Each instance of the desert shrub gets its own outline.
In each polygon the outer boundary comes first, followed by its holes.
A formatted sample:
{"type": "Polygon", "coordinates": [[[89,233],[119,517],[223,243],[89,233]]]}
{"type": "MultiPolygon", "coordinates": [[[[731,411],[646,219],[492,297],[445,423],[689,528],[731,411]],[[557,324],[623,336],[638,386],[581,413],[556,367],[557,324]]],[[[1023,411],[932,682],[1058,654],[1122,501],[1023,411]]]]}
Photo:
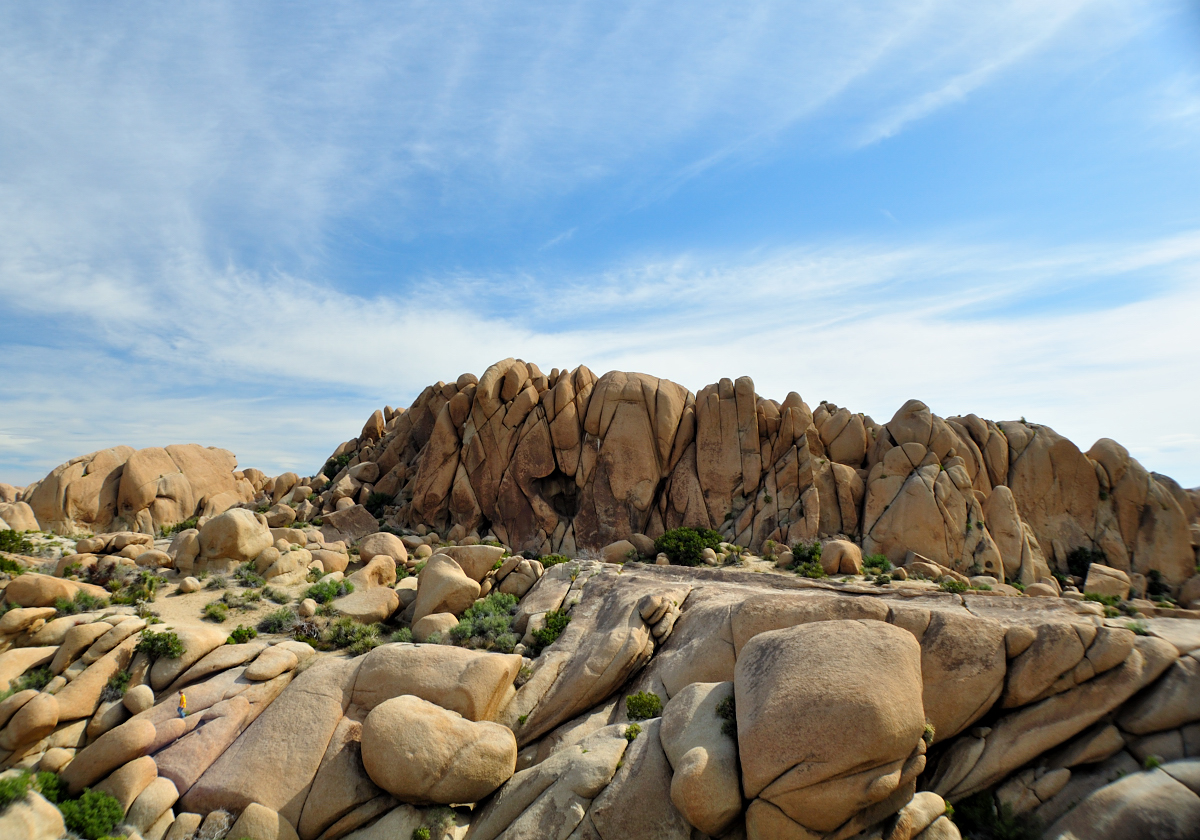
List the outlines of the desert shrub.
{"type": "Polygon", "coordinates": [[[394,497],[384,493],[380,493],[372,492],[368,497],[364,505],[368,512],[377,518],[383,516],[385,506],[394,505],[394,497]]]}
{"type": "Polygon", "coordinates": [[[0,812],[8,808],[11,804],[25,799],[33,784],[31,773],[25,772],[13,777],[0,779],[0,812]]]}
{"type": "Polygon", "coordinates": [[[145,629],[135,649],[136,653],[145,653],[152,659],[164,658],[173,659],[179,658],[185,651],[184,645],[174,631],[155,632],[145,629]]]}
{"type": "Polygon", "coordinates": [[[54,605],[58,616],[73,615],[84,612],[89,612],[106,608],[109,605],[107,599],[79,590],[72,599],[59,598],[55,600],[54,605]]]}
{"type": "Polygon", "coordinates": [[[335,598],[349,594],[354,591],[354,584],[344,579],[339,581],[329,580],[313,584],[306,591],[304,597],[312,599],[320,604],[325,604],[330,602],[335,598]]]}
{"type": "Polygon", "coordinates": [[[297,614],[289,607],[284,607],[265,616],[258,624],[258,630],[272,634],[290,632],[294,627],[297,620],[297,614]]]}
{"type": "Polygon", "coordinates": [[[545,613],[546,623],[544,627],[533,632],[532,652],[534,656],[539,655],[543,649],[557,640],[571,620],[569,615],[561,609],[557,609],[545,613]]]}
{"type": "MultiPolygon", "coordinates": [[[[0,556],[0,571],[14,577],[19,575],[26,571],[25,567],[16,561],[6,556],[0,556]]],[[[0,535],[7,533],[12,533],[9,531],[0,531],[0,535]]]]}
{"type": "Polygon", "coordinates": [[[873,581],[875,585],[880,586],[886,585],[892,583],[892,578],[886,574],[880,574],[875,576],[874,581],[873,581]]]}
{"type": "Polygon", "coordinates": [[[411,835],[411,840],[430,840],[431,836],[430,829],[426,826],[421,826],[415,829],[414,829],[411,835]]]}
{"type": "Polygon", "coordinates": [[[225,644],[243,644],[257,637],[258,634],[256,629],[252,627],[245,627],[239,624],[231,633],[225,644]]]}
{"type": "Polygon", "coordinates": [[[719,702],[716,708],[716,714],[723,720],[721,731],[728,736],[737,738],[736,715],[736,704],[732,695],[719,702]]]}
{"type": "Polygon", "coordinates": [[[131,677],[131,672],[127,670],[123,670],[110,677],[103,690],[101,696],[101,701],[111,701],[120,699],[124,696],[128,688],[131,677]]]}
{"type": "Polygon", "coordinates": [[[931,745],[935,737],[936,733],[935,727],[931,724],[927,722],[924,727],[922,738],[926,745],[931,745]]]}
{"type": "Polygon", "coordinates": [[[660,716],[662,711],[662,699],[653,693],[642,691],[626,697],[626,711],[631,720],[643,720],[660,716]]]}
{"type": "Polygon", "coordinates": [[[1151,754],[1146,757],[1143,763],[1144,769],[1151,770],[1161,767],[1162,760],[1159,756],[1151,754]]]}
{"type": "Polygon", "coordinates": [[[515,595],[498,592],[492,592],[466,610],[459,619],[459,623],[448,632],[451,638],[458,644],[484,650],[496,650],[509,654],[519,640],[512,630],[513,617],[518,601],[515,595]]]}
{"type": "Polygon", "coordinates": [[[810,542],[801,541],[792,546],[792,552],[795,566],[799,566],[807,563],[814,563],[818,565],[822,554],[822,547],[819,541],[815,540],[810,542]]]}
{"type": "Polygon", "coordinates": [[[292,599],[286,593],[269,587],[265,587],[262,592],[262,596],[268,600],[278,604],[284,605],[288,604],[292,599]]]}
{"type": "Polygon", "coordinates": [[[894,567],[884,554],[872,554],[864,557],[862,563],[864,569],[877,569],[882,573],[891,571],[894,567]]]}
{"type": "Polygon", "coordinates": [[[1136,635],[1143,636],[1148,636],[1148,629],[1145,624],[1141,622],[1134,621],[1125,623],[1125,627],[1136,635]]]}
{"type": "Polygon", "coordinates": [[[666,554],[671,564],[690,566],[699,565],[702,561],[701,552],[706,548],[718,549],[722,538],[719,533],[710,529],[697,529],[682,527],[665,532],[655,542],[655,551],[666,554]]]}
{"type": "Polygon", "coordinates": [[[1103,551],[1094,548],[1078,547],[1068,553],[1066,559],[1067,567],[1070,574],[1077,577],[1086,578],[1088,567],[1093,563],[1106,564],[1107,558],[1103,551]]]}
{"type": "Polygon", "coordinates": [[[992,792],[986,789],[956,803],[953,812],[953,820],[964,837],[969,837],[973,840],[1038,840],[1041,836],[1040,824],[1032,814],[1014,814],[1011,805],[997,806],[992,792]]]}
{"type": "Polygon", "coordinates": [[[636,723],[628,724],[623,733],[626,740],[631,743],[641,734],[642,730],[640,724],[636,723]]]}
{"type": "Polygon", "coordinates": [[[322,470],[323,474],[328,478],[332,480],[339,472],[347,466],[352,459],[352,455],[344,454],[328,459],[322,470]]]}
{"type": "Polygon", "coordinates": [[[114,827],[122,820],[124,813],[119,801],[108,793],[87,789],[78,799],[63,802],[58,805],[67,829],[89,840],[97,840],[111,833],[114,827]]]}
{"type": "Polygon", "coordinates": [[[1153,600],[1170,595],[1171,587],[1164,579],[1160,571],[1156,569],[1151,569],[1147,574],[1146,594],[1149,599],[1153,600]]]}
{"type": "Polygon", "coordinates": [[[166,536],[170,536],[186,530],[194,529],[198,528],[198,517],[191,517],[162,530],[166,536]]]}
{"type": "Polygon", "coordinates": [[[217,623],[222,623],[228,619],[228,606],[222,601],[215,601],[208,604],[204,607],[202,612],[205,619],[213,621],[217,623]]]}
{"type": "Polygon", "coordinates": [[[44,667],[31,670],[12,682],[13,693],[30,689],[41,691],[53,678],[54,676],[49,667],[44,667]]]}
{"type": "Polygon", "coordinates": [[[1097,593],[1087,593],[1084,597],[1085,601],[1095,602],[1103,604],[1109,607],[1116,607],[1120,602],[1119,596],[1104,595],[1097,593]]]}
{"type": "Polygon", "coordinates": [[[149,571],[141,571],[124,583],[114,594],[111,600],[115,604],[133,605],[139,602],[154,602],[159,584],[167,582],[165,578],[160,577],[149,571]]]}
{"type": "Polygon", "coordinates": [[[958,594],[966,592],[969,589],[967,584],[957,580],[948,578],[940,581],[939,588],[943,591],[958,594]]]}
{"type": "Polygon", "coordinates": [[[235,580],[244,588],[259,588],[265,586],[266,580],[256,572],[256,568],[254,562],[250,561],[242,564],[235,570],[234,575],[235,580]]]}
{"type": "Polygon", "coordinates": [[[571,559],[566,556],[561,554],[552,554],[543,556],[539,559],[544,568],[550,568],[552,566],[561,564],[569,561],[571,559]]]}
{"type": "Polygon", "coordinates": [[[814,579],[818,579],[828,577],[819,561],[809,561],[796,564],[793,567],[797,574],[804,577],[814,579]]]}
{"type": "Polygon", "coordinates": [[[34,551],[34,546],[25,536],[26,532],[6,529],[0,532],[0,551],[18,554],[29,555],[34,551]]]}
{"type": "Polygon", "coordinates": [[[349,649],[350,653],[356,655],[367,652],[380,644],[378,625],[367,625],[359,624],[349,617],[344,617],[331,624],[324,635],[323,640],[332,647],[349,649]]]}
{"type": "Polygon", "coordinates": [[[49,801],[54,804],[58,804],[62,794],[62,784],[59,776],[55,773],[48,771],[39,771],[34,777],[34,787],[49,801]]]}
{"type": "Polygon", "coordinates": [[[390,635],[390,641],[393,643],[412,643],[413,639],[412,633],[410,628],[401,628],[390,635]]]}

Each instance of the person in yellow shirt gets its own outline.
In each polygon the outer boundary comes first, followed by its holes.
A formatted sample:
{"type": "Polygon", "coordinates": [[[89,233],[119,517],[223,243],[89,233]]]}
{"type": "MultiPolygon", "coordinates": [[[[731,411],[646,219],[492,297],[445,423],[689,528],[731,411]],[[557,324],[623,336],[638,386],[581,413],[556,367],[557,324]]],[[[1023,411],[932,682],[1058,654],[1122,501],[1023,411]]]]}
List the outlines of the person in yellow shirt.
{"type": "Polygon", "coordinates": [[[186,715],[186,711],[187,701],[186,696],[181,690],[180,695],[178,709],[179,717],[183,719],[186,715]]]}

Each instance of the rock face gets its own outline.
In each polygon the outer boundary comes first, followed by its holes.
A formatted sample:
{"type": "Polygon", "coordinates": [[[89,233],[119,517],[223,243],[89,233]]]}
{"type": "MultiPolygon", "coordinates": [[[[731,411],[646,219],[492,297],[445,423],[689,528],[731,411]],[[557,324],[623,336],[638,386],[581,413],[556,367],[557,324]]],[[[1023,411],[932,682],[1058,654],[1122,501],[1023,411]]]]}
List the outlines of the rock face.
{"type": "MultiPolygon", "coordinates": [[[[486,536],[488,529],[514,549],[573,554],[683,525],[716,529],[729,541],[758,550],[770,539],[780,544],[838,536],[861,542],[864,554],[881,553],[900,566],[910,551],[957,571],[1032,584],[1066,568],[1066,555],[1075,548],[1101,551],[1110,567],[1125,572],[1159,571],[1174,586],[1195,574],[1194,525],[1200,525],[1194,496],[1167,478],[1148,473],[1114,441],[1100,440],[1086,454],[1047,427],[967,416],[940,418],[916,399],[908,402],[885,424],[825,402],[812,409],[794,392],[779,402],[756,395],[751,379],[722,380],[694,395],[674,383],[642,374],[611,372],[597,378],[587,367],[544,373],[534,364],[509,358],[490,367],[479,380],[472,375],[427,387],[407,411],[393,412],[380,431],[345,443],[333,454],[351,457],[351,463],[320,496],[325,512],[336,512],[338,500],[367,487],[395,497],[399,525],[431,527],[454,538],[486,536]]],[[[838,553],[841,574],[854,567],[856,558],[838,553]]]]}
{"type": "Polygon", "coordinates": [[[253,512],[243,509],[234,509],[213,517],[199,530],[199,553],[195,561],[194,570],[198,572],[210,571],[227,572],[237,565],[252,561],[265,549],[272,547],[274,541],[265,520],[258,518],[253,512]]]}
{"type": "Polygon", "coordinates": [[[225,450],[191,444],[136,450],[121,446],[85,455],[62,464],[22,494],[43,528],[68,535],[83,531],[102,533],[128,529],[150,534],[199,514],[213,515],[254,497],[254,487],[236,472],[236,456],[225,450]]]}

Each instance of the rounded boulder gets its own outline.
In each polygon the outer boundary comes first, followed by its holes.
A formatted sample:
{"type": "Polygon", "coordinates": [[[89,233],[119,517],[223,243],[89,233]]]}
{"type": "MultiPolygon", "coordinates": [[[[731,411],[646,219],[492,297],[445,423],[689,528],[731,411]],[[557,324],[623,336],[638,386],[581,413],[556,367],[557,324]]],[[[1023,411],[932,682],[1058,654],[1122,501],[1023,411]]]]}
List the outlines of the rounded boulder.
{"type": "Polygon", "coordinates": [[[362,740],[362,758],[365,769],[374,783],[403,802],[448,804],[480,801],[513,776],[516,767],[517,747],[515,736],[507,727],[489,722],[472,722],[455,713],[411,695],[404,695],[381,703],[369,713],[363,725],[362,740]]]}

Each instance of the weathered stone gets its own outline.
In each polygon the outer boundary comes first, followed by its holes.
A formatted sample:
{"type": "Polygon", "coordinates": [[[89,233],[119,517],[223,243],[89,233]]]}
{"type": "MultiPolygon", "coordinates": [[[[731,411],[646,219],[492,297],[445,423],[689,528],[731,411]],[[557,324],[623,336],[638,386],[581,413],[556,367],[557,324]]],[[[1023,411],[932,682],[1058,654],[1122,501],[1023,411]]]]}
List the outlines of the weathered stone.
{"type": "Polygon", "coordinates": [[[414,622],[432,613],[450,613],[458,616],[469,607],[479,595],[480,589],[479,584],[467,576],[452,558],[442,555],[433,555],[418,575],[418,589],[413,616],[414,622]]]}
{"type": "Polygon", "coordinates": [[[512,694],[512,684],[522,663],[520,656],[473,651],[458,647],[435,645],[388,644],[375,648],[364,658],[353,692],[353,704],[367,712],[387,700],[403,695],[413,695],[453,711],[472,721],[493,720],[512,694]]]}
{"type": "Polygon", "coordinates": [[[63,782],[70,791],[77,793],[85,787],[90,787],[119,767],[145,754],[155,737],[155,725],[147,720],[133,719],[105,733],[78,753],[74,761],[66,768],[61,777],[63,782]]]}
{"type": "Polygon", "coordinates": [[[244,838],[251,840],[298,840],[297,833],[291,824],[275,811],[257,803],[250,803],[241,813],[229,832],[229,837],[244,838]]]}
{"type": "Polygon", "coordinates": [[[689,823],[713,837],[723,835],[743,810],[735,729],[727,734],[724,730],[726,722],[717,711],[722,702],[732,703],[733,683],[721,683],[694,683],[672,697],[663,710],[660,734],[663,749],[674,770],[670,789],[671,801],[689,823]]]}

